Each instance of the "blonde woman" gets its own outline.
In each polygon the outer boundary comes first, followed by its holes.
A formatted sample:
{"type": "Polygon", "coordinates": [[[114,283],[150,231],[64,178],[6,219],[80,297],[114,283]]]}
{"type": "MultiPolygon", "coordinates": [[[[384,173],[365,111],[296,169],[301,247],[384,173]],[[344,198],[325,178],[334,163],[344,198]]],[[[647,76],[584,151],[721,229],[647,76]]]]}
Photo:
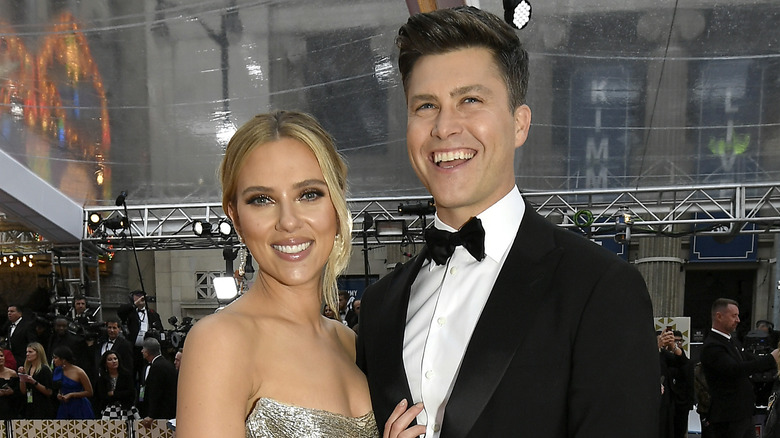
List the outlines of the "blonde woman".
{"type": "MultiPolygon", "coordinates": [[[[355,364],[355,333],[339,321],[326,318],[321,312],[323,302],[333,309],[337,308],[336,278],[350,259],[351,218],[346,203],[346,166],[337,152],[332,139],[310,115],[281,111],[257,116],[237,130],[228,145],[221,167],[224,211],[230,216],[238,235],[257,262],[256,280],[245,294],[224,309],[199,321],[189,332],[183,354],[178,387],[177,438],[218,436],[222,438],[267,437],[378,437],[365,377],[355,364]],[[225,359],[215,378],[213,365],[215,356],[225,359]]],[[[408,423],[419,411],[411,410],[400,421],[408,423]]],[[[419,428],[398,436],[416,436],[425,430],[419,428]]]]}
{"type": "Polygon", "coordinates": [[[18,373],[20,381],[20,389],[23,399],[22,417],[26,419],[53,419],[55,415],[55,406],[52,400],[52,372],[47,363],[46,355],[43,347],[40,343],[34,342],[27,345],[24,365],[18,369],[18,373]]]}

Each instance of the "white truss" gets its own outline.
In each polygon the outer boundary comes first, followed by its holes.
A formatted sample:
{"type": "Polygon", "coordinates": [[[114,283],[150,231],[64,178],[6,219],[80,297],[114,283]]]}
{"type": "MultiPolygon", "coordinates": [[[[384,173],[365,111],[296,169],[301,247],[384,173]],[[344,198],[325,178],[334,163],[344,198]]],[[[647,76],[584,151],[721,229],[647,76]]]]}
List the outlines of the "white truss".
{"type": "MultiPolygon", "coordinates": [[[[634,238],[661,235],[682,235],[695,233],[717,235],[776,232],[780,231],[780,184],[702,185],[701,186],[547,192],[524,191],[523,196],[540,214],[563,227],[590,233],[592,238],[606,238],[615,235],[615,218],[618,212],[629,211],[633,222],[631,233],[634,238]],[[579,227],[575,221],[575,216],[583,224],[591,223],[589,227],[579,227]]],[[[139,250],[167,250],[223,247],[227,244],[236,244],[235,240],[228,242],[217,235],[197,237],[192,230],[193,221],[210,222],[215,226],[225,215],[219,203],[126,206],[130,229],[111,230],[102,225],[90,229],[87,219],[91,213],[100,213],[104,219],[125,215],[122,207],[89,207],[85,208],[83,241],[91,243],[97,248],[110,251],[132,249],[132,243],[139,250]]],[[[366,213],[374,219],[404,219],[408,230],[406,241],[419,241],[423,228],[433,222],[433,214],[411,215],[399,212],[399,205],[426,204],[431,197],[388,197],[384,198],[358,198],[348,199],[353,219],[353,244],[362,245],[363,224],[366,213]]],[[[369,227],[370,237],[374,231],[369,227]]]]}

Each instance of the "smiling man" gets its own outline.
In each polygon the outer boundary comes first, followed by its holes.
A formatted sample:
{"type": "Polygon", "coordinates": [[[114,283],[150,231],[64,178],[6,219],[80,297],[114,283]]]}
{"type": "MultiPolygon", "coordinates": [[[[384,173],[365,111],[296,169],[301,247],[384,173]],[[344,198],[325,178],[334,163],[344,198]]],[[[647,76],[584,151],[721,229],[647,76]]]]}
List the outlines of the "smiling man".
{"type": "Polygon", "coordinates": [[[513,29],[497,17],[475,8],[463,7],[412,16],[398,32],[399,63],[407,101],[407,146],[411,165],[436,202],[435,229],[426,231],[426,247],[413,259],[369,288],[363,296],[357,361],[367,375],[377,422],[381,425],[398,415],[391,413],[400,399],[425,405],[416,422],[426,425],[426,437],[607,437],[611,436],[656,437],[658,430],[659,368],[649,295],[641,275],[624,261],[580,236],[548,223],[527,204],[515,184],[514,152],[527,141],[532,113],[524,101],[528,84],[528,57],[513,29]]]}

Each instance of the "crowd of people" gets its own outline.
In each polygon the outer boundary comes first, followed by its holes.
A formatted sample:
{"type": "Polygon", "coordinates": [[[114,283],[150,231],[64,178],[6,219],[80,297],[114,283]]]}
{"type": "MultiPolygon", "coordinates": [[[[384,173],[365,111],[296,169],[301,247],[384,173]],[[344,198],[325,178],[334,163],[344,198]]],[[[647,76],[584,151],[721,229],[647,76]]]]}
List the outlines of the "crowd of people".
{"type": "Polygon", "coordinates": [[[2,347],[0,355],[0,419],[104,419],[140,420],[148,427],[153,419],[169,419],[175,417],[178,371],[178,360],[174,364],[170,360],[182,357],[180,352],[175,352],[175,358],[164,357],[159,339],[155,335],[162,327],[159,315],[146,306],[146,294],[142,291],[133,291],[131,295],[132,304],[122,305],[117,313],[122,319],[110,317],[96,322],[96,315],[88,311],[85,297],[75,297],[71,312],[49,315],[38,315],[14,303],[7,306],[7,322],[1,330],[2,347]]]}
{"type": "MultiPolygon", "coordinates": [[[[780,352],[777,342],[777,333],[772,330],[771,324],[764,320],[756,322],[756,330],[748,333],[747,339],[738,339],[736,326],[740,323],[738,302],[730,299],[720,298],[714,301],[711,308],[711,330],[706,333],[698,360],[691,360],[684,351],[682,333],[670,328],[657,332],[661,374],[661,394],[659,422],[659,438],[684,438],[688,436],[690,411],[695,407],[698,414],[703,438],[754,438],[756,426],[761,420],[771,396],[780,390],[780,352]],[[762,348],[746,348],[743,343],[747,344],[752,339],[760,339],[762,348]]],[[[780,435],[763,433],[763,438],[778,438],[780,435]]]]}

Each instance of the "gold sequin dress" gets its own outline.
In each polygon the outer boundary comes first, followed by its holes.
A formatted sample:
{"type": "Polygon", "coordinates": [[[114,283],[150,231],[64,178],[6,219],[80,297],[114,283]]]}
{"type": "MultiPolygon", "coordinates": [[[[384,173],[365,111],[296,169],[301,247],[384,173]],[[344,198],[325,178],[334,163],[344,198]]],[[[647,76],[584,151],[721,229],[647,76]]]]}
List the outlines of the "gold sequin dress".
{"type": "Polygon", "coordinates": [[[295,438],[299,437],[320,438],[340,437],[347,438],[378,438],[379,434],[375,419],[372,411],[359,417],[348,417],[327,411],[307,408],[285,404],[268,398],[259,398],[246,421],[246,438],[295,438]]]}

